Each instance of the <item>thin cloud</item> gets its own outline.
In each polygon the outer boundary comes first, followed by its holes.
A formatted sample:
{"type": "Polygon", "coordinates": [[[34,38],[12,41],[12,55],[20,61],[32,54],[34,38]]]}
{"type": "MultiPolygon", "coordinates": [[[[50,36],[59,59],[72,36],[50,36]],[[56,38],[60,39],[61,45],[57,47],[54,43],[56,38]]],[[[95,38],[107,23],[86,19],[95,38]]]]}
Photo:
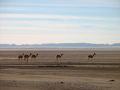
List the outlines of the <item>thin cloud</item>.
{"type": "Polygon", "coordinates": [[[0,14],[0,19],[1,19],[5,18],[3,19],[7,18],[5,19],[10,18],[16,18],[23,19],[21,18],[25,19],[23,18],[34,19],[55,19],[60,20],[58,19],[63,20],[120,20],[119,16],[118,18],[116,17],[112,18],[100,17],[94,17],[90,16],[92,17],[86,16],[77,16],[63,15],[47,14],[0,14]]]}
{"type": "Polygon", "coordinates": [[[1,9],[0,18],[0,43],[20,43],[18,44],[25,43],[43,43],[68,42],[83,42],[104,43],[109,43],[120,42],[120,18],[119,14],[120,2],[119,0],[23,0],[4,0],[0,1],[0,11],[1,9]],[[79,7],[84,7],[82,8],[77,8],[79,7]],[[91,8],[91,7],[95,7],[96,8],[91,8]]]}
{"type": "Polygon", "coordinates": [[[28,2],[21,3],[20,1],[16,2],[10,2],[4,1],[0,3],[0,6],[9,6],[10,8],[10,6],[14,7],[12,6],[17,7],[120,7],[120,1],[118,0],[49,0],[51,1],[39,2],[41,1],[31,3],[31,2],[28,1],[28,2]]]}

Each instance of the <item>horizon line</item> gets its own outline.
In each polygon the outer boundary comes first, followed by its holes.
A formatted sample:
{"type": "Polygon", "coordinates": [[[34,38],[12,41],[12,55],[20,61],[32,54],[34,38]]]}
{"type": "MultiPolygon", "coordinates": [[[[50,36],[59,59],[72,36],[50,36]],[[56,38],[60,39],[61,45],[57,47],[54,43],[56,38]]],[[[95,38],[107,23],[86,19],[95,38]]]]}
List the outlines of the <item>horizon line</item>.
{"type": "Polygon", "coordinates": [[[11,45],[38,45],[51,44],[100,44],[107,45],[120,44],[120,42],[116,43],[95,43],[83,42],[82,43],[78,42],[74,43],[71,42],[67,43],[33,43],[29,44],[25,43],[21,44],[11,43],[0,43],[0,45],[4,44],[11,45]]]}

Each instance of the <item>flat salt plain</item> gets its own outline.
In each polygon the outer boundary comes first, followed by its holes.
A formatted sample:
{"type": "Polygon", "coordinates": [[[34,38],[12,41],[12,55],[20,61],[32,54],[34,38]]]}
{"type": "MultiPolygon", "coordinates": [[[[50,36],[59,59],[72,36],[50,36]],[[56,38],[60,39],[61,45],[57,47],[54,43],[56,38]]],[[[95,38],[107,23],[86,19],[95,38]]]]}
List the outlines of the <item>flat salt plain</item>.
{"type": "Polygon", "coordinates": [[[120,48],[111,48],[113,49],[105,48],[94,49],[96,48],[89,49],[87,48],[85,49],[0,49],[0,90],[120,90],[120,48]],[[29,60],[28,64],[27,62],[23,60],[19,61],[17,57],[23,53],[27,54],[31,53],[35,54],[37,53],[39,54],[37,58],[35,59],[29,59],[29,60]],[[64,54],[62,58],[61,59],[61,64],[58,64],[58,63],[56,59],[56,55],[62,53],[64,54]],[[93,59],[94,60],[88,60],[88,55],[94,53],[95,51],[96,55],[93,59]]]}

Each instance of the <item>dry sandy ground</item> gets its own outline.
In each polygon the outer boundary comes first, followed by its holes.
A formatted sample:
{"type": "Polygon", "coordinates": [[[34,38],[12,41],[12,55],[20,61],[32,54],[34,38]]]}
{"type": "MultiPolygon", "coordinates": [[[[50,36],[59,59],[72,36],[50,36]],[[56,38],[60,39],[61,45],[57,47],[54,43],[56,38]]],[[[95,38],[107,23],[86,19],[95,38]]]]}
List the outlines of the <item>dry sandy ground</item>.
{"type": "Polygon", "coordinates": [[[93,52],[93,50],[81,49],[83,50],[0,50],[0,90],[120,90],[120,50],[116,49],[116,50],[105,50],[98,49],[100,50],[94,50],[97,54],[93,61],[89,61],[87,60],[87,56],[88,54],[93,52]],[[17,55],[23,53],[28,53],[30,52],[35,53],[39,53],[39,57],[35,60],[29,60],[29,64],[24,61],[18,62],[17,57],[17,55]],[[64,53],[64,57],[62,59],[62,63],[67,65],[64,66],[60,65],[59,66],[55,66],[51,65],[52,63],[56,64],[55,54],[60,53],[64,53]],[[87,65],[74,65],[72,66],[68,64],[70,63],[74,63],[72,64],[81,63],[90,63],[87,65]],[[114,63],[118,63],[118,65],[99,65],[99,63],[109,63],[107,64],[114,63]],[[41,65],[44,64],[44,67],[41,65]],[[97,65],[94,64],[98,63],[97,64],[97,65]]]}
{"type": "MultiPolygon", "coordinates": [[[[26,54],[32,53],[34,54],[38,53],[39,54],[36,60],[31,60],[30,58],[29,63],[36,64],[40,64],[44,62],[47,63],[45,62],[49,63],[48,62],[56,63],[56,55],[62,53],[64,54],[62,58],[62,62],[65,63],[89,63],[93,62],[87,59],[89,58],[87,57],[89,54],[93,54],[95,52],[97,54],[94,58],[94,63],[120,63],[120,48],[116,49],[65,49],[67,50],[61,49],[48,49],[50,50],[46,49],[18,49],[19,50],[15,49],[9,49],[11,50],[4,49],[0,49],[0,64],[8,64],[6,63],[12,64],[17,63],[15,64],[20,64],[20,62],[19,63],[18,60],[17,56],[23,53],[26,54]]],[[[23,63],[25,63],[25,61],[24,60],[20,61],[23,63]]]]}
{"type": "Polygon", "coordinates": [[[120,67],[115,67],[117,68],[111,67],[100,67],[95,68],[87,67],[88,68],[80,67],[38,67],[40,68],[31,69],[27,69],[9,68],[4,68],[0,69],[0,90],[119,90],[120,88],[120,67]],[[116,80],[114,81],[109,81],[111,80],[116,80]]]}

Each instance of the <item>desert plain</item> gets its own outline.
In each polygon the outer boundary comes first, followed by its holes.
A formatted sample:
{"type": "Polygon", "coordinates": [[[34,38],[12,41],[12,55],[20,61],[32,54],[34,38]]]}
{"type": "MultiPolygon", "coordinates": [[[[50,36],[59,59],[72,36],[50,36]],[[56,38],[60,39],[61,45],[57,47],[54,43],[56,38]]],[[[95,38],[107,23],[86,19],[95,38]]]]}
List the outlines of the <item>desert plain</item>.
{"type": "Polygon", "coordinates": [[[88,48],[84,49],[0,49],[0,90],[120,90],[120,48],[114,48],[110,49],[110,48],[105,49],[107,48],[91,49],[88,48]],[[29,57],[28,62],[24,59],[20,60],[18,59],[18,55],[24,54],[22,53],[27,54],[31,53],[34,54],[38,53],[38,55],[35,60],[30,58],[32,57],[29,57]],[[93,54],[95,51],[96,55],[92,59],[88,60],[88,56],[89,54],[93,54]],[[61,63],[56,59],[56,55],[61,53],[64,55],[59,59],[61,63]]]}

